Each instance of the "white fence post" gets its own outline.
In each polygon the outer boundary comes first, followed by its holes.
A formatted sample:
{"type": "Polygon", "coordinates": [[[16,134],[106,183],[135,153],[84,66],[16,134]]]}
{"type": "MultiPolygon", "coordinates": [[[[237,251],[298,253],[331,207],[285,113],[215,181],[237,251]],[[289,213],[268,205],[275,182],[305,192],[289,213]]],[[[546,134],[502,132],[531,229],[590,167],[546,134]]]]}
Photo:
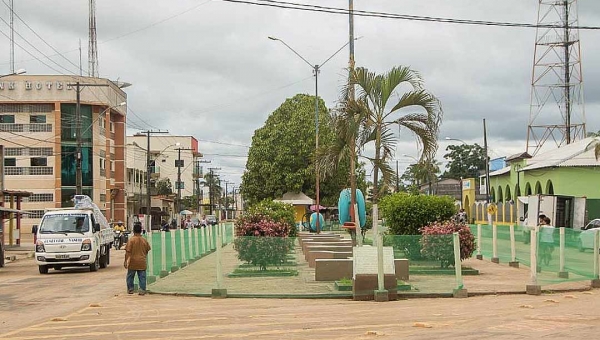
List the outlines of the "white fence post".
{"type": "Polygon", "coordinates": [[[177,261],[176,251],[177,253],[176,244],[176,238],[178,231],[179,230],[172,230],[170,235],[171,237],[171,245],[172,263],[171,270],[169,271],[173,272],[177,271],[179,268],[177,261]]]}
{"type": "Polygon", "coordinates": [[[539,230],[539,226],[537,226],[531,230],[530,237],[530,284],[526,286],[526,293],[530,295],[541,295],[541,287],[537,281],[537,235],[539,230]]]}
{"type": "Polygon", "coordinates": [[[186,256],[186,252],[185,235],[185,231],[184,229],[180,229],[180,234],[181,254],[181,265],[180,263],[181,268],[185,267],[187,265],[186,256]]]}
{"type": "Polygon", "coordinates": [[[167,261],[166,260],[166,233],[165,231],[161,231],[161,268],[160,277],[162,278],[168,275],[168,273],[166,265],[167,261]]]}
{"type": "Polygon", "coordinates": [[[565,270],[565,228],[560,226],[559,231],[559,272],[558,274],[559,278],[567,278],[569,277],[569,273],[565,270]]]}
{"type": "Polygon", "coordinates": [[[482,235],[482,228],[481,224],[477,224],[477,253],[476,257],[478,260],[482,260],[483,258],[482,251],[481,253],[482,235]]]}
{"type": "Polygon", "coordinates": [[[189,259],[191,262],[194,258],[195,257],[193,253],[194,253],[193,240],[193,228],[188,228],[188,239],[189,255],[189,259]]]}
{"type": "Polygon", "coordinates": [[[462,267],[460,253],[460,237],[458,232],[454,232],[452,236],[454,256],[454,262],[456,282],[456,287],[453,291],[453,296],[457,298],[464,298],[468,297],[468,291],[464,288],[464,284],[462,276],[462,267]]]}
{"type": "Polygon", "coordinates": [[[497,225],[494,223],[492,226],[492,243],[493,253],[492,257],[491,262],[495,263],[499,263],[499,260],[497,250],[497,225]]]}
{"type": "Polygon", "coordinates": [[[515,234],[514,225],[512,224],[509,226],[510,230],[510,236],[511,256],[511,260],[509,263],[509,267],[519,268],[519,263],[516,259],[516,247],[515,234]]]}

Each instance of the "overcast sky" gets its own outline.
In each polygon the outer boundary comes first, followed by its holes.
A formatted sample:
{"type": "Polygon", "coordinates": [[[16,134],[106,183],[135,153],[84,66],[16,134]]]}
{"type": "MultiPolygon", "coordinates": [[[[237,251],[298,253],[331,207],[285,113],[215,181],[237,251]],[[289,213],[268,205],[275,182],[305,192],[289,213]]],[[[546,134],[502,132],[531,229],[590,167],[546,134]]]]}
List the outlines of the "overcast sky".
{"type": "MultiPolygon", "coordinates": [[[[348,41],[348,16],[316,13],[204,0],[159,1],[155,0],[97,0],[97,30],[100,77],[133,83],[127,90],[129,108],[128,135],[144,129],[161,128],[175,135],[194,135],[200,142],[200,150],[213,167],[220,167],[222,177],[239,185],[253,133],[282,102],[298,93],[314,94],[314,81],[311,68],[283,45],[266,37],[273,36],[280,38],[313,64],[321,63],[348,41]]],[[[397,65],[407,65],[420,72],[425,80],[425,87],[440,99],[444,110],[438,155],[441,160],[448,143],[443,137],[459,138],[469,143],[483,144],[482,118],[487,119],[490,156],[494,158],[524,151],[529,111],[535,29],[459,25],[374,18],[355,17],[355,35],[363,37],[356,42],[356,64],[382,73],[397,65]]],[[[25,23],[15,18],[16,42],[50,66],[33,59],[24,49],[16,46],[16,68],[26,68],[29,74],[79,73],[78,69],[60,56],[52,57],[54,64],[24,41],[26,40],[48,56],[57,53],[27,28],[27,24],[50,45],[75,64],[79,64],[79,39],[83,47],[83,69],[87,72],[88,2],[80,0],[17,0],[15,10],[25,23]]],[[[464,19],[528,23],[536,23],[538,0],[355,0],[355,9],[370,11],[464,19]]],[[[600,130],[600,119],[596,113],[600,103],[600,51],[597,47],[600,31],[580,31],[588,131],[600,130]]],[[[335,105],[341,84],[346,81],[348,53],[347,47],[324,66],[319,77],[319,92],[329,108],[335,105]]],[[[402,155],[419,156],[414,137],[402,129],[395,158],[400,159],[401,171],[413,160],[402,155]]],[[[579,4],[580,25],[600,26],[600,1],[582,0],[579,4]]],[[[9,69],[9,40],[0,34],[0,65],[6,74],[9,69]]],[[[347,0],[297,0],[301,3],[344,8],[349,4],[347,0]]],[[[8,22],[9,12],[3,3],[0,16],[8,22]]],[[[0,31],[8,35],[9,27],[2,21],[0,31]]]]}

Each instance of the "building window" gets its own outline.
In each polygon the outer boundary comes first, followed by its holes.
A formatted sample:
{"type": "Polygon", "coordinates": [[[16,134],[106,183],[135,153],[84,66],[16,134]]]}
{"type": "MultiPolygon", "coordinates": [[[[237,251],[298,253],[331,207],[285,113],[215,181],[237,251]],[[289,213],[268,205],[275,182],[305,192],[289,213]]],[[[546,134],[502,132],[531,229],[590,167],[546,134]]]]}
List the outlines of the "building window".
{"type": "Polygon", "coordinates": [[[106,202],[106,194],[100,194],[100,202],[106,202]]]}
{"type": "MultiPolygon", "coordinates": [[[[76,133],[77,127],[75,123],[76,119],[76,104],[67,104],[63,103],[61,106],[61,120],[64,122],[61,130],[61,137],[63,144],[66,142],[76,142],[76,133]]],[[[81,116],[82,138],[82,142],[92,142],[93,129],[91,128],[92,122],[92,110],[90,105],[81,105],[81,116]]]]}
{"type": "Polygon", "coordinates": [[[0,123],[9,123],[14,124],[15,122],[15,116],[13,115],[0,115],[0,123]]]}
{"type": "Polygon", "coordinates": [[[46,123],[46,116],[44,115],[31,115],[30,118],[30,123],[46,123]]]}
{"type": "Polygon", "coordinates": [[[54,109],[54,104],[0,104],[0,113],[51,113],[54,109]]]}
{"type": "Polygon", "coordinates": [[[24,198],[23,202],[52,202],[54,201],[54,197],[53,194],[49,193],[51,194],[34,194],[28,197],[24,198]]]}
{"type": "Polygon", "coordinates": [[[37,219],[42,218],[45,212],[44,210],[25,210],[29,213],[27,214],[25,214],[26,218],[35,219],[37,219]]]}
{"type": "Polygon", "coordinates": [[[23,153],[24,148],[6,148],[5,151],[5,156],[21,156],[23,153]]]}
{"type": "MultiPolygon", "coordinates": [[[[74,145],[63,145],[61,147],[61,176],[62,186],[75,186],[76,176],[76,171],[75,167],[76,161],[76,155],[77,147],[74,145]]],[[[85,146],[81,148],[82,162],[82,182],[83,186],[93,186],[93,152],[92,147],[85,146]]]]}
{"type": "Polygon", "coordinates": [[[15,167],[16,165],[16,158],[5,158],[4,161],[4,166],[11,167],[15,167]]]}
{"type": "Polygon", "coordinates": [[[114,125],[112,121],[109,123],[110,128],[110,132],[114,132],[114,125]]]}
{"type": "Polygon", "coordinates": [[[47,158],[39,157],[35,157],[37,158],[30,158],[30,164],[32,167],[35,166],[47,166],[47,158]]]}
{"type": "Polygon", "coordinates": [[[46,147],[48,148],[30,148],[28,149],[29,153],[29,156],[53,156],[53,151],[51,147],[46,147]]]}

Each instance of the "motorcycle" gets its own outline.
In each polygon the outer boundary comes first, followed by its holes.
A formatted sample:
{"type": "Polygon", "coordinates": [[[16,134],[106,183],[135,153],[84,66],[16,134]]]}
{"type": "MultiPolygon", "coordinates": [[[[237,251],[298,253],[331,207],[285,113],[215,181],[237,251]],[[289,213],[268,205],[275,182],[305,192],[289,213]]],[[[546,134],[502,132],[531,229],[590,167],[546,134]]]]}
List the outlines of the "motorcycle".
{"type": "Polygon", "coordinates": [[[121,231],[119,230],[115,230],[114,233],[114,239],[113,244],[116,250],[119,250],[121,247],[123,243],[123,236],[121,231]]]}

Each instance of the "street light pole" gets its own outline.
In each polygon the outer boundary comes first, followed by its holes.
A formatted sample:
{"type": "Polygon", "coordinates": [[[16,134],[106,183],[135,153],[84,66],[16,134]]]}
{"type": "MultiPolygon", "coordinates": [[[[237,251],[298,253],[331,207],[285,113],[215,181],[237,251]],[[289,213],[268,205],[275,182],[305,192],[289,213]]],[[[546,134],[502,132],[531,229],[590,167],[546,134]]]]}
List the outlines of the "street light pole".
{"type": "Polygon", "coordinates": [[[320,234],[320,221],[319,217],[320,211],[320,177],[318,164],[316,160],[316,156],[319,145],[319,121],[318,98],[318,75],[321,67],[329,61],[343,49],[355,40],[358,39],[352,39],[346,43],[322,63],[313,65],[281,39],[269,36],[269,40],[279,41],[295,54],[313,69],[315,80],[315,193],[317,213],[316,224],[316,232],[320,234]]]}

